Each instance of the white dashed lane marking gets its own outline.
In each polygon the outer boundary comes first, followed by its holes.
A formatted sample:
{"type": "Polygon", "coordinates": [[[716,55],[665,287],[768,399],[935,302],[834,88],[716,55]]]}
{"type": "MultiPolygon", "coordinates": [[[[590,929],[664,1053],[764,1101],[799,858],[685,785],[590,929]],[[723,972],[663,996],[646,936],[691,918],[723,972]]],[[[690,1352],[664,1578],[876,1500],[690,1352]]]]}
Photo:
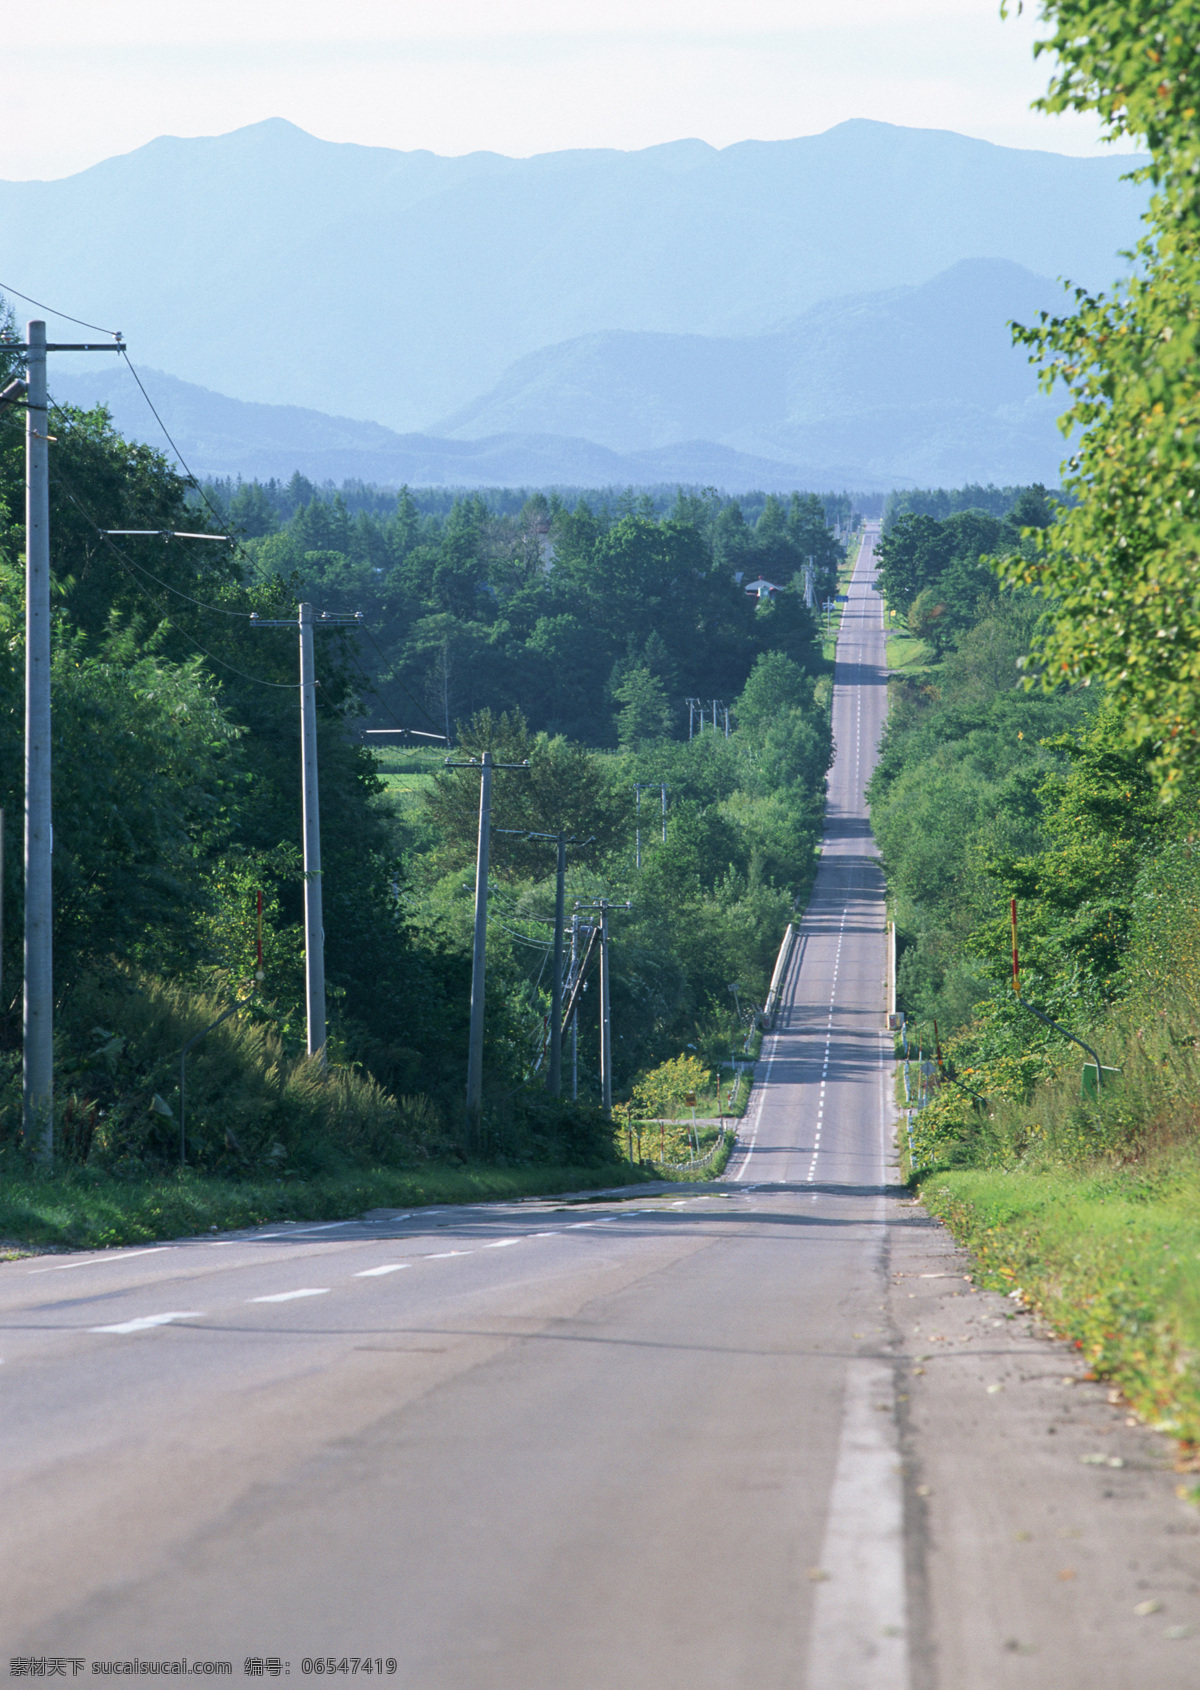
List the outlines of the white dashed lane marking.
{"type": "Polygon", "coordinates": [[[256,1297],[246,1300],[250,1303],[277,1303],[329,1293],[330,1288],[301,1288],[291,1291],[256,1297]]]}
{"type": "MultiPolygon", "coordinates": [[[[436,1252],[415,1259],[424,1261],[440,1260],[475,1254],[480,1250],[510,1247],[530,1239],[561,1236],[563,1231],[595,1227],[656,1211],[638,1210],[578,1223],[572,1223],[565,1229],[556,1229],[491,1241],[472,1249],[436,1252]]],[[[127,1335],[162,1327],[177,1321],[205,1318],[201,1311],[169,1311],[87,1329],[93,1333],[127,1335]]],[[[303,1287],[288,1291],[254,1297],[246,1300],[250,1304],[277,1304],[331,1293],[331,1287],[303,1287]]],[[[130,1259],[167,1250],[169,1245],[111,1256],[102,1256],[30,1271],[45,1272],[130,1259]]],[[[383,1264],[356,1272],[352,1277],[360,1278],[385,1276],[414,1266],[413,1260],[383,1264]]],[[[668,1206],[678,1208],[693,1200],[683,1200],[668,1206]]]]}
{"type": "Polygon", "coordinates": [[[78,1260],[46,1267],[27,1269],[28,1273],[35,1274],[67,1270],[89,1266],[108,1265],[167,1250],[171,1246],[158,1246],[136,1251],[113,1254],[101,1253],[78,1260]]]}
{"type": "Polygon", "coordinates": [[[203,1318],[203,1314],[197,1311],[174,1311],[134,1319],[121,1323],[100,1326],[89,1329],[93,1333],[129,1334],[167,1325],[175,1321],[203,1318]]]}

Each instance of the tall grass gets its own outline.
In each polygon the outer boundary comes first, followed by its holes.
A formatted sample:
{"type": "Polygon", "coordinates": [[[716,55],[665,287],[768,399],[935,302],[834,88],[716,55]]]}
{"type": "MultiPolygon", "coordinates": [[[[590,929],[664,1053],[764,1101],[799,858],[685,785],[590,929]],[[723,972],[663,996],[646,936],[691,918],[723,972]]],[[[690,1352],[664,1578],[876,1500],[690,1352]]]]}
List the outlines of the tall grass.
{"type": "MultiPolygon", "coordinates": [[[[288,1182],[366,1168],[418,1169],[429,1163],[465,1163],[473,1156],[501,1167],[535,1164],[581,1168],[617,1161],[612,1123],[596,1108],[549,1097],[541,1090],[486,1095],[482,1132],[467,1146],[463,1103],[422,1094],[393,1097],[365,1071],[331,1057],[327,1069],[292,1046],[268,1004],[253,998],[222,1021],[236,994],[193,990],[132,969],[80,985],[61,1008],[56,1039],[56,1152],[59,1163],[133,1178],[175,1170],[182,1163],[204,1173],[250,1179],[268,1175],[288,1182]],[[200,1034],[186,1061],[186,1109],[181,1120],[181,1051],[200,1034]]],[[[19,1055],[0,1052],[0,1167],[15,1175],[26,1163],[21,1139],[19,1055]]]]}

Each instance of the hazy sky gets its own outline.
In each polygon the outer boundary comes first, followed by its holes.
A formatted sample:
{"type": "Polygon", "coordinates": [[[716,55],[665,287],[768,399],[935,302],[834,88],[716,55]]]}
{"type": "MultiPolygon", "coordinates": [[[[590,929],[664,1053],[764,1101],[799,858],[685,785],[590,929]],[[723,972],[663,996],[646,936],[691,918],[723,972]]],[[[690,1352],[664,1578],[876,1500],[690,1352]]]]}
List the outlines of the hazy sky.
{"type": "Polygon", "coordinates": [[[1027,110],[1047,81],[1048,62],[1031,57],[1038,26],[1032,15],[1001,21],[996,0],[267,0],[54,0],[53,6],[5,9],[5,95],[0,105],[0,178],[62,176],[161,135],[213,135],[271,116],[283,116],[322,138],[453,154],[485,148],[517,156],[568,147],[634,148],[694,135],[716,144],[813,134],[847,118],[866,116],[906,125],[944,128],[1010,145],[1082,153],[1098,151],[1096,126],[1077,120],[1048,120],[1027,110]]]}

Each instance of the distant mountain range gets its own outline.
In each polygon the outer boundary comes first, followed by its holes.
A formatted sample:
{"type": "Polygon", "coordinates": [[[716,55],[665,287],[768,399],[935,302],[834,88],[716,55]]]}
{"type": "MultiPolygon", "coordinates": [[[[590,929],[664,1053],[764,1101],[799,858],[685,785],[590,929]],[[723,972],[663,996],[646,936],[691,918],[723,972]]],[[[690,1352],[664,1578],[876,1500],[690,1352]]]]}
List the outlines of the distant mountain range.
{"type": "MultiPolygon", "coordinates": [[[[1008,320],[1031,321],[1062,298],[1057,285],[1005,260],[970,260],[925,284],[824,303],[773,333],[736,337],[612,331],[567,340],[517,360],[494,388],[426,434],[407,434],[309,409],[238,401],[155,371],[144,377],[170,433],[196,473],[288,478],[296,468],[311,478],[428,485],[712,483],[727,489],[848,487],[864,491],[918,484],[1056,482],[1064,447],[1055,422],[1058,403],[1039,394],[1025,354],[1012,346],[1008,320]]],[[[122,432],[167,446],[127,370],[94,364],[81,371],[54,370],[53,391],[63,401],[107,404],[122,432]]]]}
{"type": "Polygon", "coordinates": [[[1013,348],[1009,320],[1030,322],[1062,301],[1061,287],[1004,260],[964,261],[928,283],[823,303],[775,333],[735,338],[611,332],[582,337],[536,352],[515,363],[491,392],[445,420],[435,432],[466,441],[540,428],[585,438],[621,452],[663,449],[700,437],[749,456],[786,462],[816,486],[855,474],[857,487],[937,482],[1053,480],[1064,450],[1056,427],[1057,401],[1040,396],[1025,352],[1013,348]]]}
{"type": "MultiPolygon", "coordinates": [[[[21,235],[8,243],[3,279],[29,294],[125,333],[135,360],[232,397],[373,419],[391,430],[437,432],[436,419],[454,419],[455,437],[493,427],[484,416],[521,412],[520,434],[575,433],[566,411],[536,419],[531,401],[536,386],[555,393],[589,368],[623,371],[636,361],[618,339],[565,353],[564,344],[603,336],[754,338],[821,331],[812,309],[830,301],[829,335],[853,319],[848,299],[926,284],[965,259],[995,259],[1097,287],[1112,281],[1120,249],[1133,243],[1146,190],[1119,181],[1130,161],[1006,149],[953,134],[857,120],[810,138],[716,148],[692,139],[629,153],[586,149],[515,160],[484,152],[456,158],[323,142],[279,119],[210,139],[162,139],[58,182],[0,182],[0,225],[21,235]],[[509,376],[513,363],[553,348],[549,364],[509,376]]],[[[686,347],[657,344],[652,363],[701,368],[686,347]]],[[[705,350],[715,380],[728,359],[744,370],[744,346],[705,350]]],[[[733,433],[755,440],[755,417],[745,409],[733,433]]],[[[801,421],[788,450],[809,450],[801,421]]],[[[681,401],[666,407],[674,433],[681,401]]],[[[605,432],[604,440],[651,437],[605,432]]]]}

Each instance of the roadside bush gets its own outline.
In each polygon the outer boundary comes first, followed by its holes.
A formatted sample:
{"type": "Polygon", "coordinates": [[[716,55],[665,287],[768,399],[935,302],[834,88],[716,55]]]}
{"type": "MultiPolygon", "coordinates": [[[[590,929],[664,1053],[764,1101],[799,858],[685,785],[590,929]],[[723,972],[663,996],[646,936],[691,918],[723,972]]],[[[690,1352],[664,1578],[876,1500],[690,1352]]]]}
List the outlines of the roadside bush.
{"type": "MultiPolygon", "coordinates": [[[[271,1171],[281,1176],[327,1171],[349,1164],[407,1165],[437,1151],[443,1134],[440,1114],[428,1098],[406,1099],[400,1107],[372,1078],[332,1062],[326,1074],[313,1058],[289,1056],[265,1003],[252,997],[238,1013],[214,1027],[234,996],[192,992],[130,969],[105,980],[88,980],[65,1002],[58,1027],[56,1137],[63,1160],[131,1174],[178,1165],[180,1141],[179,1053],[190,1038],[212,1028],[187,1056],[185,1120],[188,1164],[209,1171],[244,1174],[271,1171]]],[[[16,1150],[18,1120],[5,1121],[8,1150],[16,1150]]]]}

